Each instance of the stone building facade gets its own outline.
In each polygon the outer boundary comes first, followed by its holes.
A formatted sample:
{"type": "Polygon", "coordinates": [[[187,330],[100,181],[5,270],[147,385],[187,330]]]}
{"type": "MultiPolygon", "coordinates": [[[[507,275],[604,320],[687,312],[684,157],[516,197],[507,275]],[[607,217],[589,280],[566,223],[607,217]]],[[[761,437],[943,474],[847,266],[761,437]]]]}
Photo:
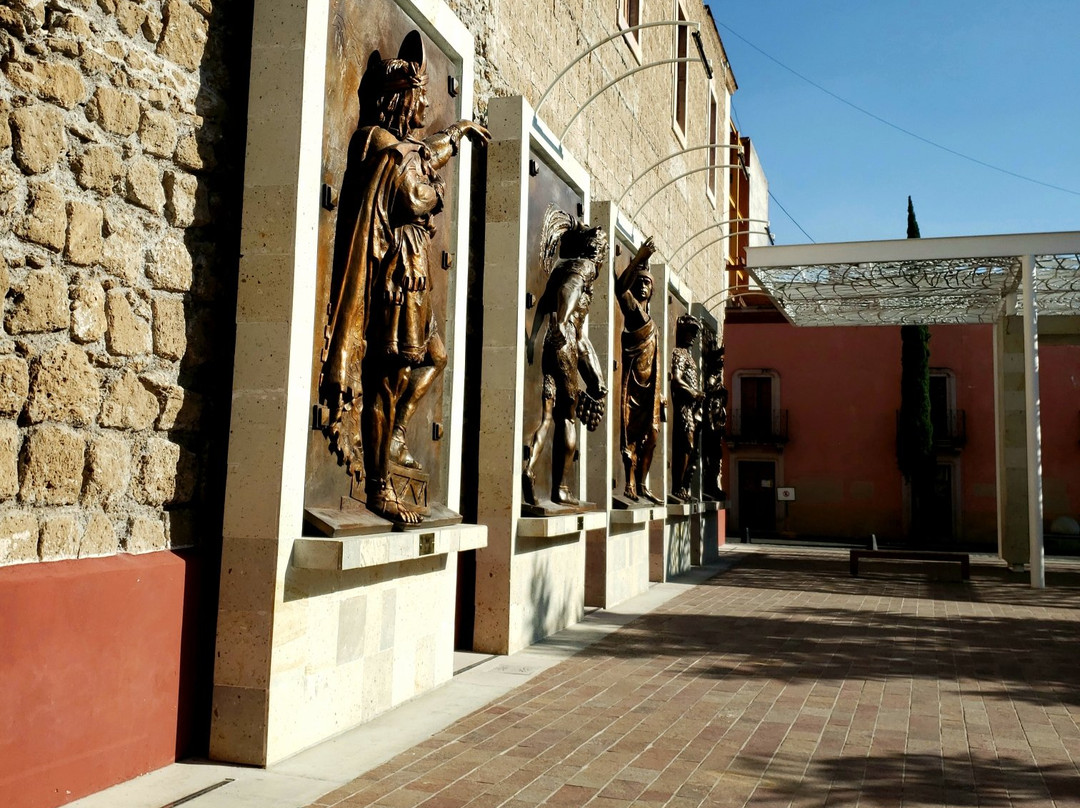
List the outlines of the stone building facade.
{"type": "Polygon", "coordinates": [[[235,291],[237,143],[224,136],[242,126],[243,65],[224,56],[230,26],[209,2],[20,2],[0,8],[0,43],[4,52],[0,86],[0,242],[3,248],[2,425],[0,563],[19,563],[156,551],[195,544],[200,527],[213,529],[222,455],[212,447],[228,404],[230,331],[228,327],[235,291]]]}
{"type": "MultiPolygon", "coordinates": [[[[237,324],[265,305],[267,287],[283,280],[240,272],[240,253],[258,249],[258,233],[241,244],[241,213],[245,198],[248,109],[263,115],[275,102],[266,75],[249,75],[253,27],[282,8],[273,0],[245,4],[206,0],[10,0],[0,10],[0,285],[4,292],[0,341],[0,639],[21,638],[0,661],[0,687],[19,705],[0,747],[0,794],[17,794],[22,806],[53,806],[209,747],[214,658],[226,643],[250,642],[259,626],[231,623],[224,639],[216,622],[219,582],[253,579],[265,570],[221,564],[230,420],[236,414],[234,376],[252,379],[255,359],[235,351],[237,324]],[[64,731],[39,734],[42,716],[64,731]],[[110,715],[87,730],[90,715],[110,715]]],[[[700,33],[700,53],[689,26],[656,25],[617,35],[628,22],[625,0],[569,0],[531,5],[503,0],[420,0],[402,5],[446,8],[472,36],[475,54],[472,115],[485,123],[491,98],[521,95],[556,136],[600,89],[558,141],[590,177],[589,197],[622,213],[631,234],[654,237],[662,269],[656,288],[707,302],[720,328],[727,248],[720,242],[683,266],[685,257],[714,236],[689,237],[726,218],[728,149],[706,152],[710,136],[724,141],[735,80],[709,11],[699,0],[644,0],[634,5],[642,23],[689,20],[700,33]],[[575,57],[609,37],[554,85],[544,92],[575,57]]],[[[475,153],[472,175],[474,248],[483,243],[483,191],[489,167],[483,153],[475,153]]],[[[470,379],[466,361],[482,324],[469,321],[458,378],[470,379]]],[[[464,510],[477,482],[458,478],[464,510]]],[[[481,274],[481,257],[475,254],[461,277],[481,274]]],[[[282,65],[310,72],[301,55],[282,65]]]]}

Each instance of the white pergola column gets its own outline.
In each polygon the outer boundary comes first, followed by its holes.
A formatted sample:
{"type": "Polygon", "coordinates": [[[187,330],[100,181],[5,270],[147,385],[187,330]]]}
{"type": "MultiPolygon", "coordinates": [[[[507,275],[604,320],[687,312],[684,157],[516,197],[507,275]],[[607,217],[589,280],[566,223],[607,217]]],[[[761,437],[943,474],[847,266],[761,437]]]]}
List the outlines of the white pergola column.
{"type": "Polygon", "coordinates": [[[1035,270],[1035,258],[1029,254],[1021,257],[1024,339],[1026,432],[1029,540],[1030,559],[1029,565],[1032,588],[1045,588],[1043,533],[1043,512],[1039,383],[1038,338],[1038,314],[1034,280],[1035,270]]]}

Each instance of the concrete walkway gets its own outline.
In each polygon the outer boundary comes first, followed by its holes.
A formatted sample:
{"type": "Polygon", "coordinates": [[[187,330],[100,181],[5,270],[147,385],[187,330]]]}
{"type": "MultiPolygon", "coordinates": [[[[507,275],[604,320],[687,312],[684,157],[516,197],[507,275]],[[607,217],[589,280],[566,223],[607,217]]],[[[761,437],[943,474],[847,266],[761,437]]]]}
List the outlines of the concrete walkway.
{"type": "MultiPolygon", "coordinates": [[[[195,765],[206,786],[232,776],[237,780],[184,803],[192,808],[416,806],[485,808],[553,805],[610,808],[632,806],[1080,806],[1080,564],[1049,561],[1047,591],[1029,590],[1026,576],[1009,575],[993,558],[975,559],[969,584],[930,581],[920,565],[866,569],[864,577],[849,577],[846,552],[735,546],[722,554],[735,568],[695,585],[666,584],[617,612],[603,614],[523,654],[491,660],[455,678],[453,683],[349,735],[264,772],[195,765]]],[[[162,808],[162,779],[185,768],[179,765],[73,804],[82,808],[162,808]],[[158,801],[140,802],[120,792],[147,783],[158,801]]],[[[184,795],[196,789],[186,775],[184,795]]]]}

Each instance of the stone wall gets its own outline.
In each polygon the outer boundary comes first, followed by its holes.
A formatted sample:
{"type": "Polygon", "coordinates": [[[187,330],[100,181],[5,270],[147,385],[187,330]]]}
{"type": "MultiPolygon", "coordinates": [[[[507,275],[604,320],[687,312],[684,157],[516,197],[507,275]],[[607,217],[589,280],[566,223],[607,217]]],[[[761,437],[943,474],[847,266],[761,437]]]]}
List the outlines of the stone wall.
{"type": "Polygon", "coordinates": [[[239,206],[238,183],[241,173],[249,20],[233,19],[236,4],[196,0],[7,0],[0,10],[0,287],[4,293],[0,342],[0,565],[189,546],[203,528],[219,533],[226,432],[232,350],[239,206]]]}
{"type": "MultiPolygon", "coordinates": [[[[556,0],[540,3],[515,0],[447,0],[477,40],[476,96],[479,115],[485,116],[489,96],[523,95],[533,108],[561,70],[588,47],[617,31],[619,0],[556,0]]],[[[566,149],[590,171],[593,200],[617,200],[637,174],[655,161],[686,148],[707,144],[709,81],[701,64],[691,62],[688,66],[687,122],[685,144],[673,132],[674,67],[670,64],[653,66],[621,81],[601,94],[571,127],[565,138],[566,149]]],[[[720,174],[715,205],[706,192],[706,172],[698,172],[662,191],[634,222],[644,234],[654,236],[660,251],[657,258],[677,267],[691,254],[716,236],[705,234],[673,256],[672,251],[691,235],[727,217],[726,171],[720,174]]],[[[622,37],[601,46],[561,78],[538,114],[558,134],[582,104],[609,81],[641,64],[674,58],[674,27],[647,28],[638,32],[642,56],[640,63],[622,37]]],[[[726,96],[735,91],[735,81],[714,23],[700,0],[684,0],[681,4],[687,19],[699,22],[705,51],[714,69],[713,83],[721,114],[720,141],[726,140],[728,129],[726,96]]],[[[704,251],[682,273],[699,301],[723,288],[726,247],[723,241],[704,251]]],[[[625,214],[633,212],[661,183],[705,164],[707,151],[698,150],[668,161],[634,187],[621,207],[625,214]]],[[[674,19],[676,0],[641,0],[641,23],[674,19]]],[[[732,162],[729,151],[719,152],[718,163],[732,162]]],[[[689,41],[689,56],[698,55],[693,40],[689,41]]]]}

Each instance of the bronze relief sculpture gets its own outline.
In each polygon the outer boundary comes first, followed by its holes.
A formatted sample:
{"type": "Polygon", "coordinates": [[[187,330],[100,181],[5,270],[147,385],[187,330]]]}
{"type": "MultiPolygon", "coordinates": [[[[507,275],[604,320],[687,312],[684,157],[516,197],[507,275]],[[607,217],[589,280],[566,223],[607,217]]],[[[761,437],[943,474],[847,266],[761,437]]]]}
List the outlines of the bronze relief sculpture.
{"type": "Polygon", "coordinates": [[[727,418],[728,393],[723,380],[725,347],[718,344],[715,333],[707,329],[705,333],[702,357],[705,397],[704,439],[702,443],[703,487],[706,494],[719,499],[724,499],[721,481],[722,448],[727,418]]]}
{"type": "Polygon", "coordinates": [[[396,59],[381,59],[374,52],[360,85],[361,109],[357,132],[360,205],[336,299],[332,303],[319,386],[319,400],[326,408],[325,429],[356,485],[364,478],[367,509],[398,524],[418,524],[425,516],[426,480],[406,441],[415,408],[445,368],[447,357],[429,298],[429,245],[436,218],[443,208],[446,186],[438,171],[456,155],[463,136],[482,146],[490,139],[485,128],[465,119],[421,140],[428,105],[424,47],[418,31],[405,36],[396,59]],[[423,497],[409,496],[423,485],[423,497]]]}
{"type": "Polygon", "coordinates": [[[694,316],[684,315],[679,317],[676,326],[676,345],[671,358],[671,394],[674,411],[674,419],[672,441],[672,498],[678,502],[686,502],[692,499],[691,481],[696,465],[697,440],[701,424],[704,393],[700,386],[696,364],[691,349],[700,331],[700,322],[694,316]]]}
{"type": "Polygon", "coordinates": [[[589,228],[569,214],[550,206],[544,217],[541,238],[541,267],[548,278],[525,341],[527,360],[533,363],[535,344],[541,325],[547,325],[541,356],[541,368],[543,373],[541,418],[526,447],[522,478],[523,498],[527,505],[540,506],[536,488],[536,461],[547,444],[552,446],[552,474],[550,498],[555,505],[572,508],[580,505],[569,481],[577,449],[577,419],[593,432],[603,417],[607,390],[600,364],[584,325],[591,303],[594,283],[607,252],[607,237],[601,227],[589,228]]]}
{"type": "Polygon", "coordinates": [[[620,453],[623,461],[625,480],[623,496],[633,504],[643,499],[656,504],[662,503],[648,488],[647,481],[659,432],[661,399],[657,326],[649,313],[654,286],[648,263],[656,248],[651,238],[644,242],[622,274],[615,273],[615,292],[623,317],[623,330],[621,336],[620,453]]]}

